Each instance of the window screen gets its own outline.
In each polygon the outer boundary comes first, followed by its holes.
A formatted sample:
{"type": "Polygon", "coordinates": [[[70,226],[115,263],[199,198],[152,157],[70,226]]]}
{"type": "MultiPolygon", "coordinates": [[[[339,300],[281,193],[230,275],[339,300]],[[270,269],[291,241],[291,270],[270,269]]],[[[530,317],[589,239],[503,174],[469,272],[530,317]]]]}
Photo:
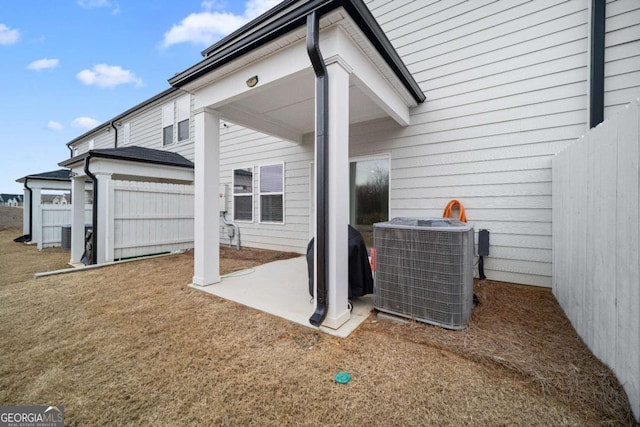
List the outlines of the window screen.
{"type": "Polygon", "coordinates": [[[284,164],[278,164],[274,165],[260,166],[260,222],[273,222],[282,223],[284,220],[284,164]]]}
{"type": "Polygon", "coordinates": [[[233,169],[233,216],[234,220],[247,221],[253,221],[253,168],[233,169]]]}

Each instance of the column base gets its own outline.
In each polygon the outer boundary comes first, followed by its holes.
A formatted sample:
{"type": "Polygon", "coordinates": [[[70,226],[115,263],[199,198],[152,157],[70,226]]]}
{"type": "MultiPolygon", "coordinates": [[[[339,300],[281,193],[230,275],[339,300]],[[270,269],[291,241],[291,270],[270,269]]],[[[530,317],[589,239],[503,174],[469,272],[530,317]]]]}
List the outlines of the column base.
{"type": "Polygon", "coordinates": [[[192,284],[196,286],[203,287],[204,287],[215,284],[221,282],[221,277],[219,276],[208,279],[210,280],[206,280],[203,278],[194,276],[192,280],[193,280],[192,284]]]}
{"type": "Polygon", "coordinates": [[[350,311],[347,309],[336,317],[331,317],[327,316],[321,326],[327,327],[336,330],[346,323],[350,318],[350,311]]]}

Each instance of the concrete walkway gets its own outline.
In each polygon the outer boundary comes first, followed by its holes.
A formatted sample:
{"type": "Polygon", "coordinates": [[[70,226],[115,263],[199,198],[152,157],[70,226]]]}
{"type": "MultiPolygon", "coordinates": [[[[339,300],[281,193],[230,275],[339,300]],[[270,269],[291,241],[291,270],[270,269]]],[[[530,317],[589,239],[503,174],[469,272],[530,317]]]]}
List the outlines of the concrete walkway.
{"type": "MultiPolygon", "coordinates": [[[[215,295],[259,310],[311,328],[318,329],[309,324],[309,320],[314,310],[314,303],[308,292],[308,281],[307,266],[305,256],[292,259],[278,261],[266,264],[247,270],[240,271],[224,277],[221,283],[204,287],[191,285],[195,289],[215,295]]],[[[373,295],[368,295],[363,297],[351,299],[354,307],[349,321],[336,330],[321,326],[318,330],[335,336],[346,337],[352,333],[368,316],[373,308],[373,295]]]]}

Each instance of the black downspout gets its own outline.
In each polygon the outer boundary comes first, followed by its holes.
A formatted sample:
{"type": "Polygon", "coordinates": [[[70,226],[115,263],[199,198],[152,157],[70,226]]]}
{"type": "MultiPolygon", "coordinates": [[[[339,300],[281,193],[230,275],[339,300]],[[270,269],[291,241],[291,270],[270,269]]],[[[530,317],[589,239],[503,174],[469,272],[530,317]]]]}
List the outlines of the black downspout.
{"type": "Polygon", "coordinates": [[[97,237],[98,215],[98,182],[96,176],[91,173],[89,169],[89,164],[91,156],[90,153],[84,160],[84,171],[87,176],[92,179],[93,185],[92,217],[92,246],[93,254],[91,264],[97,264],[98,241],[97,237]]]}
{"type": "Polygon", "coordinates": [[[110,122],[111,127],[113,128],[115,132],[114,137],[114,148],[118,148],[118,130],[114,122],[110,122]]]}
{"type": "Polygon", "coordinates": [[[328,228],[328,216],[326,200],[328,195],[326,182],[328,149],[328,77],[324,61],[319,48],[319,18],[315,10],[307,16],[307,26],[306,43],[307,51],[316,75],[316,207],[316,237],[315,241],[316,263],[316,309],[309,321],[313,326],[320,327],[327,314],[327,286],[326,279],[328,274],[326,235],[328,228]]]}
{"type": "Polygon", "coordinates": [[[29,190],[29,225],[28,240],[24,240],[29,243],[32,239],[32,234],[33,212],[33,197],[32,190],[28,185],[28,178],[29,177],[25,178],[24,187],[25,189],[29,190]]]}
{"type": "Polygon", "coordinates": [[[591,11],[591,40],[590,47],[591,51],[590,66],[590,127],[592,128],[596,126],[604,120],[604,80],[605,32],[606,10],[606,0],[592,0],[591,11]]]}
{"type": "Polygon", "coordinates": [[[71,146],[67,145],[68,150],[69,148],[70,154],[70,158],[74,157],[73,156],[73,148],[71,146]]]}

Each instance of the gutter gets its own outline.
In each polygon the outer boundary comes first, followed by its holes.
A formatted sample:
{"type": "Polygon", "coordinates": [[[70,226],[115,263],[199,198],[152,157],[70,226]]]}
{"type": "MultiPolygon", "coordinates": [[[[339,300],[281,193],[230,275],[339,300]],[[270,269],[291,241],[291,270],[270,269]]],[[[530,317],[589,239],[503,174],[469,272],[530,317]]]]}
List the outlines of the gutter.
{"type": "Polygon", "coordinates": [[[592,0],[591,5],[591,23],[590,46],[590,108],[589,112],[590,118],[590,128],[595,127],[604,120],[604,88],[605,48],[606,0],[592,0]]]}
{"type": "Polygon", "coordinates": [[[328,142],[328,76],[323,57],[319,48],[319,17],[317,11],[312,11],[307,17],[306,48],[316,76],[316,203],[316,260],[315,264],[316,272],[316,310],[308,321],[314,326],[319,327],[325,319],[328,310],[327,301],[327,283],[326,279],[328,274],[327,253],[328,207],[326,201],[328,194],[325,178],[327,174],[328,142]]]}
{"type": "Polygon", "coordinates": [[[93,185],[92,215],[92,255],[91,264],[97,264],[98,240],[97,236],[98,236],[97,230],[98,222],[98,184],[97,177],[90,172],[89,167],[91,156],[90,152],[89,154],[84,160],[84,171],[87,176],[92,179],[93,185]]]}

